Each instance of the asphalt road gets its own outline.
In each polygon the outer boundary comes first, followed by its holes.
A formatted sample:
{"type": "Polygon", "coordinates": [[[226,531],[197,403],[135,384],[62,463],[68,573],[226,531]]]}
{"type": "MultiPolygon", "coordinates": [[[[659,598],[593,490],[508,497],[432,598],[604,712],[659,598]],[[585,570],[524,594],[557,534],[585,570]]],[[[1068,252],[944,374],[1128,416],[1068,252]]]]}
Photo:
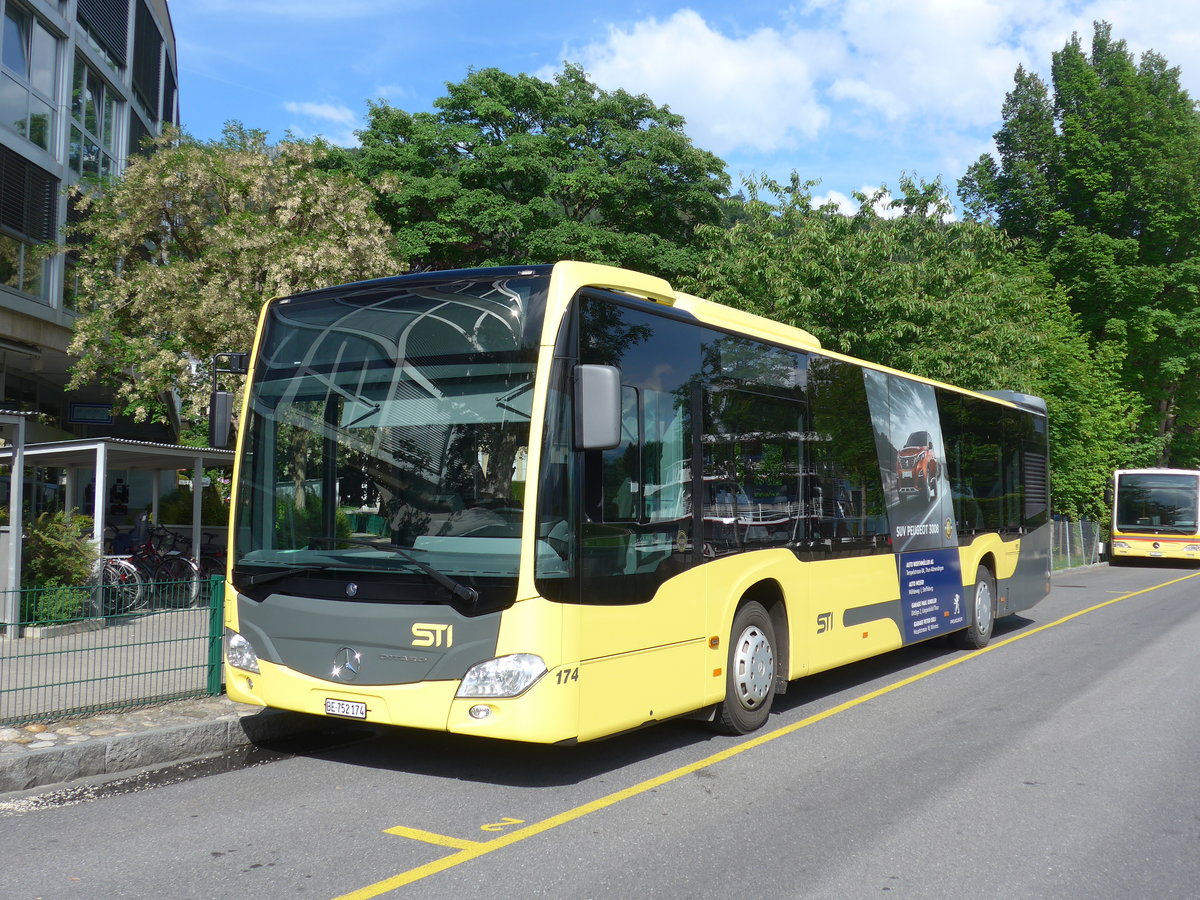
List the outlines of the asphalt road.
{"type": "Polygon", "coordinates": [[[678,722],[576,748],[525,747],[407,731],[338,725],[309,743],[203,762],[0,804],[0,898],[436,897],[800,897],[1193,898],[1200,883],[1200,708],[1194,687],[1200,667],[1200,573],[1193,569],[1100,567],[1063,573],[1049,598],[1023,616],[1002,620],[991,647],[976,654],[926,644],[792,684],[763,731],[741,740],[715,736],[696,723],[678,722]]]}

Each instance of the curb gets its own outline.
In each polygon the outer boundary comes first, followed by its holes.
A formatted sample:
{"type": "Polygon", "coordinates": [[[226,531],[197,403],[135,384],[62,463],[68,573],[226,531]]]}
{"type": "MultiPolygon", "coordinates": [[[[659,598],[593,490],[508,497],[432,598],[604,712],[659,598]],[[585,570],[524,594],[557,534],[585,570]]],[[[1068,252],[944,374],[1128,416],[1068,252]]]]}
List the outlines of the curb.
{"type": "Polygon", "coordinates": [[[71,745],[0,756],[0,794],[23,791],[91,776],[107,775],[181,761],[205,754],[238,748],[259,742],[293,736],[319,728],[321,720],[312,716],[275,710],[257,710],[252,712],[230,714],[208,721],[154,728],[138,733],[109,736],[71,745]]]}

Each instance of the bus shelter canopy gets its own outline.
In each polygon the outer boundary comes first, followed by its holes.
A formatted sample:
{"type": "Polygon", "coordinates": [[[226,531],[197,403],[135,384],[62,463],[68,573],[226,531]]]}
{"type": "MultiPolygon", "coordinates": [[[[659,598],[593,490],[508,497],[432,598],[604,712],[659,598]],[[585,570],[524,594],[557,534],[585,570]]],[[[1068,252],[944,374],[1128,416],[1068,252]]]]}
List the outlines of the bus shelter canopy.
{"type": "MultiPolygon", "coordinates": [[[[108,497],[108,474],[110,470],[172,471],[182,469],[193,469],[193,485],[201,485],[205,468],[232,468],[234,454],[231,450],[191,447],[114,438],[68,440],[24,445],[23,466],[41,466],[67,469],[69,480],[73,470],[88,468],[95,470],[95,497],[108,497]]],[[[192,546],[197,549],[201,542],[201,490],[193,490],[192,546]]],[[[102,547],[106,524],[106,505],[97,501],[94,522],[94,539],[102,547]]],[[[0,448],[0,465],[14,465],[14,447],[0,448]]],[[[21,460],[22,454],[17,454],[17,463],[21,460]]],[[[157,511],[157,498],[155,498],[155,515],[157,511]]]]}

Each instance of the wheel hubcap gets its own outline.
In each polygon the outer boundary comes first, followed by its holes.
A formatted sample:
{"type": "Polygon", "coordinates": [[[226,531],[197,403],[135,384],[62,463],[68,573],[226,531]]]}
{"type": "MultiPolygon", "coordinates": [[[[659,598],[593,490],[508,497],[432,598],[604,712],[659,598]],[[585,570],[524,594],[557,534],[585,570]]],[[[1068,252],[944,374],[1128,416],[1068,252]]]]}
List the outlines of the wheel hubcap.
{"type": "Polygon", "coordinates": [[[757,709],[770,693],[774,672],[773,650],[764,632],[757,626],[748,626],[738,639],[733,658],[733,673],[737,696],[742,706],[748,709],[757,709]]]}
{"type": "Polygon", "coordinates": [[[990,633],[992,625],[992,607],[990,587],[986,581],[981,580],[976,586],[975,617],[978,630],[985,634],[990,633]]]}

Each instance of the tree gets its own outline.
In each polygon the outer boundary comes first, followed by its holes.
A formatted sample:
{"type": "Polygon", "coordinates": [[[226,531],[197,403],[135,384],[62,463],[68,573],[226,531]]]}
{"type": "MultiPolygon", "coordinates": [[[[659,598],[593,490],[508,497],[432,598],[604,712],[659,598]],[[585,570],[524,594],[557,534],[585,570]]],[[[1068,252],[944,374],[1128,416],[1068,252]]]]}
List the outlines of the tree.
{"type": "Polygon", "coordinates": [[[271,147],[263,133],[231,122],[218,141],[205,142],[174,132],[155,139],[148,155],[134,157],[120,179],[74,196],[84,219],[63,249],[79,254],[75,270],[81,307],[89,310],[78,321],[70,350],[75,359],[71,388],[97,380],[116,388],[116,407],[139,421],[167,421],[167,395],[178,393],[186,416],[198,419],[207,401],[210,359],[216,352],[250,348],[260,307],[268,298],[331,284],[396,273],[404,268],[385,225],[373,211],[370,191],[348,173],[324,170],[316,164],[330,153],[326,144],[288,139],[271,147]]]}
{"type": "Polygon", "coordinates": [[[1120,388],[1114,369],[1120,350],[1106,343],[1093,350],[1048,272],[995,228],[976,222],[947,222],[950,207],[940,184],[901,178],[899,198],[889,201],[885,192],[859,197],[860,210],[850,217],[831,206],[813,208],[809,184],[794,175],[786,186],[765,177],[744,183],[746,198],[733,228],[700,228],[704,257],[698,276],[684,283],[686,290],[811,331],[827,348],[969,388],[1018,390],[1046,397],[1050,410],[1055,507],[1059,512],[1099,513],[1104,483],[1134,421],[1137,399],[1120,388]],[[874,210],[881,203],[900,215],[885,219],[874,210]]]}
{"type": "Polygon", "coordinates": [[[728,181],[721,159],[694,146],[683,131],[684,119],[640,95],[604,91],[589,82],[582,68],[569,64],[552,82],[490,69],[472,71],[435,103],[436,112],[411,114],[384,103],[371,104],[360,151],[347,152],[342,163],[371,183],[383,185],[377,206],[409,259],[428,268],[549,262],[567,258],[618,264],[669,277],[686,271],[694,264],[694,226],[719,221],[728,181]]]}
{"type": "Polygon", "coordinates": [[[1052,60],[1052,98],[1043,80],[1019,67],[1003,109],[1003,125],[995,136],[999,161],[984,154],[959,183],[959,194],[970,214],[992,221],[1043,256],[1094,341],[1118,345],[1123,384],[1144,398],[1140,446],[1129,453],[1187,465],[1200,465],[1195,433],[1200,423],[1200,116],[1195,105],[1179,84],[1178,70],[1151,51],[1136,64],[1123,41],[1113,41],[1109,24],[1097,22],[1089,58],[1076,34],[1052,60]]]}

